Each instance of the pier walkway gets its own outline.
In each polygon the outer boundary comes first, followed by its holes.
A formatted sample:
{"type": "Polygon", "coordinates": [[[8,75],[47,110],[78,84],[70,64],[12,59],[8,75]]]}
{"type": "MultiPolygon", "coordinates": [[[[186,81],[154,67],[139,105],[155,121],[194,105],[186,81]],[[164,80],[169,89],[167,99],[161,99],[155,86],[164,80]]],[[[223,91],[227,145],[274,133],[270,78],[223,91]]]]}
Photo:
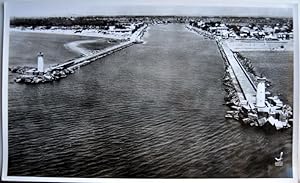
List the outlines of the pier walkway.
{"type": "Polygon", "coordinates": [[[234,53],[230,48],[226,41],[224,41],[220,38],[198,28],[188,25],[185,27],[190,30],[194,31],[203,36],[216,39],[219,48],[224,59],[226,59],[231,67],[232,68],[228,71],[232,77],[232,81],[235,86],[236,86],[237,94],[239,98],[240,102],[243,101],[247,102],[247,105],[252,109],[256,108],[255,107],[256,101],[256,86],[250,77],[247,72],[241,64],[236,57],[234,53]]]}
{"type": "Polygon", "coordinates": [[[218,41],[219,45],[223,50],[226,57],[232,69],[236,79],[244,96],[245,100],[247,100],[248,104],[249,104],[250,108],[254,109],[255,108],[256,98],[256,87],[252,80],[247,73],[244,68],[241,64],[237,59],[234,54],[225,42],[221,41],[218,41]]]}
{"type": "MultiPolygon", "coordinates": [[[[266,124],[268,124],[267,128],[271,126],[275,127],[276,130],[292,127],[289,123],[290,119],[292,119],[292,107],[285,105],[283,105],[282,101],[277,98],[279,97],[269,97],[266,101],[265,86],[261,84],[258,89],[246,70],[237,57],[237,54],[230,48],[232,48],[228,41],[223,39],[219,36],[211,34],[211,35],[216,41],[219,48],[221,54],[225,62],[226,73],[224,76],[224,84],[227,88],[226,87],[226,91],[229,95],[224,99],[230,101],[225,104],[230,105],[232,109],[239,111],[230,111],[224,116],[227,118],[232,118],[238,120],[242,120],[244,124],[248,124],[251,126],[263,126],[266,124]],[[261,105],[257,106],[257,98],[258,98],[261,105]],[[259,90],[259,94],[263,96],[257,97],[257,90],[259,90]],[[263,115],[258,112],[263,112],[263,115]],[[229,75],[230,79],[227,79],[229,75]],[[232,84],[228,84],[229,81],[232,84]]],[[[196,30],[198,29],[186,26],[189,30],[193,30],[202,35],[204,34],[196,30]]]]}
{"type": "Polygon", "coordinates": [[[52,67],[48,70],[46,71],[50,71],[62,68],[68,68],[72,69],[77,68],[85,64],[100,58],[104,57],[113,53],[120,50],[130,46],[134,44],[133,41],[127,41],[129,42],[125,42],[118,45],[113,46],[103,50],[96,54],[91,55],[78,58],[52,67]]]}

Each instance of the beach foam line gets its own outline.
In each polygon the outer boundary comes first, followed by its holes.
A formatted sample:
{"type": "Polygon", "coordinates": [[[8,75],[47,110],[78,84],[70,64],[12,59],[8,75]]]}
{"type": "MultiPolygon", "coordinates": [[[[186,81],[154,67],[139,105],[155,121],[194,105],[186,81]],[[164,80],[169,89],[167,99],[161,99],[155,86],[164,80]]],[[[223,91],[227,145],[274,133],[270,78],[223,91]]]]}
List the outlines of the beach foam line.
{"type": "Polygon", "coordinates": [[[79,46],[80,44],[91,43],[99,41],[97,40],[78,40],[80,41],[75,41],[64,44],[64,47],[69,50],[73,51],[73,52],[81,54],[86,56],[92,54],[92,51],[85,48],[79,46]]]}

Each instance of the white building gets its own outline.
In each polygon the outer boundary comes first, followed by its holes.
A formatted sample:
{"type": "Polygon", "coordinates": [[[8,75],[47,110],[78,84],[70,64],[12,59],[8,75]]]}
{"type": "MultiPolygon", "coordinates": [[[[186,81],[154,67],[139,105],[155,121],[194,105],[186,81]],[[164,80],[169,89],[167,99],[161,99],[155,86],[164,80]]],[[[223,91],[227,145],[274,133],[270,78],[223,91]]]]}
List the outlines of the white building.
{"type": "Polygon", "coordinates": [[[265,93],[265,84],[266,78],[264,77],[258,77],[257,93],[256,96],[256,105],[258,112],[263,112],[266,106],[265,101],[266,100],[265,93]]]}
{"type": "Polygon", "coordinates": [[[44,61],[43,54],[44,53],[40,52],[37,57],[37,66],[38,72],[44,72],[44,61]]]}

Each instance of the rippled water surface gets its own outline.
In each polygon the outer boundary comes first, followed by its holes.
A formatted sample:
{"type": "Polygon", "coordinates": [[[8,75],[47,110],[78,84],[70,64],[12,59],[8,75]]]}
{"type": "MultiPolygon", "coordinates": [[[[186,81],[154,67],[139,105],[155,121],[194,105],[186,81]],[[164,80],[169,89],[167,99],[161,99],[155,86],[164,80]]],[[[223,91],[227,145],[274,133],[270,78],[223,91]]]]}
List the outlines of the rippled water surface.
{"type": "MultiPolygon", "coordinates": [[[[225,120],[224,115],[228,109],[224,104],[224,92],[222,81],[224,71],[222,59],[214,41],[204,39],[197,35],[186,30],[183,25],[157,25],[150,28],[144,38],[147,43],[132,46],[82,68],[74,74],[58,82],[38,85],[27,85],[14,83],[12,74],[9,79],[9,175],[81,177],[266,177],[291,177],[291,130],[275,133],[267,133],[259,129],[243,126],[237,121],[225,120]],[[279,155],[280,151],[284,152],[284,167],[274,167],[274,157],[279,155]]],[[[23,49],[16,45],[16,49],[23,49]]]]}

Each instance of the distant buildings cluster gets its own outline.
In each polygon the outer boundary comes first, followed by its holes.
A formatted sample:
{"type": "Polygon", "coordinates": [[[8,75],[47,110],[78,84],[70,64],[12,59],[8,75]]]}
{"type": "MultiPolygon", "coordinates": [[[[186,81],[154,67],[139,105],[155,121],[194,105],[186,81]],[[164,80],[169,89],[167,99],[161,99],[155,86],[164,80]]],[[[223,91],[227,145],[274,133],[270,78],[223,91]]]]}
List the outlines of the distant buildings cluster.
{"type": "Polygon", "coordinates": [[[139,23],[120,23],[104,26],[92,25],[82,26],[78,25],[68,26],[34,26],[36,27],[31,26],[27,27],[23,26],[19,27],[21,30],[31,29],[29,30],[74,30],[74,33],[80,33],[85,30],[98,30],[99,33],[109,34],[112,33],[126,33],[131,34],[135,32],[137,30],[145,24],[142,22],[139,23]]]}
{"type": "Polygon", "coordinates": [[[201,29],[209,32],[213,34],[221,37],[226,39],[231,37],[237,39],[252,39],[275,40],[284,40],[293,39],[293,29],[292,25],[288,24],[282,24],[278,23],[274,25],[257,25],[252,23],[247,25],[225,24],[218,21],[215,22],[213,21],[206,22],[202,21],[190,21],[189,23],[190,25],[201,29]]]}
{"type": "Polygon", "coordinates": [[[12,28],[17,28],[23,30],[47,30],[51,31],[60,30],[74,30],[74,33],[81,33],[82,31],[89,30],[97,31],[105,34],[114,33],[132,34],[137,30],[144,25],[144,21],[139,18],[129,17],[106,17],[90,16],[85,17],[56,17],[34,18],[13,18],[10,23],[12,28]]]}
{"type": "Polygon", "coordinates": [[[156,24],[179,23],[190,23],[190,25],[197,27],[216,35],[221,36],[224,38],[228,38],[232,37],[236,39],[252,39],[275,40],[293,39],[293,25],[292,18],[276,18],[254,17],[202,17],[180,16],[101,16],[88,16],[86,17],[58,17],[36,18],[13,18],[11,21],[11,27],[17,27],[23,29],[41,29],[54,30],[58,29],[63,30],[74,30],[75,33],[79,33],[85,30],[91,30],[105,34],[115,33],[119,34],[130,34],[135,32],[139,28],[145,24],[156,24]]]}

